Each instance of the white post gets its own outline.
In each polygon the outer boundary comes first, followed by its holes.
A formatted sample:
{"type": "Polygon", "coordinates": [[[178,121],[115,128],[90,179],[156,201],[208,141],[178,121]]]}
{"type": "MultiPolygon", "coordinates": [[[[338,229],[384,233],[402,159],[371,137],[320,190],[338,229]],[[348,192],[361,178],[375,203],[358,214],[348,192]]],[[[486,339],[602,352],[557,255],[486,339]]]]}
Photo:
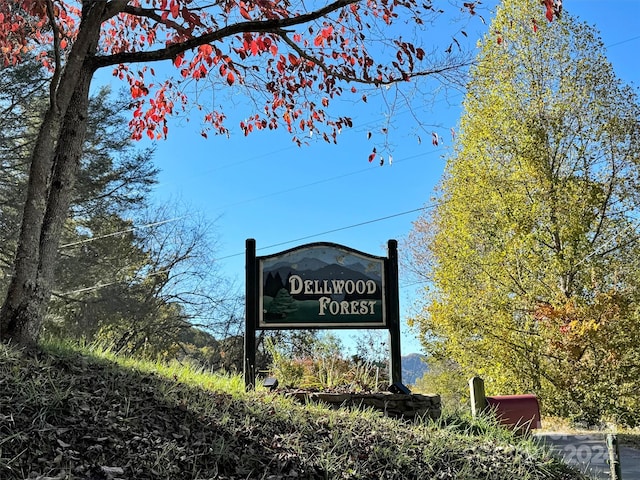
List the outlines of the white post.
{"type": "Polygon", "coordinates": [[[487,409],[487,402],[485,393],[484,382],[481,377],[475,376],[469,380],[470,395],[471,405],[471,410],[473,418],[475,418],[487,409]]]}

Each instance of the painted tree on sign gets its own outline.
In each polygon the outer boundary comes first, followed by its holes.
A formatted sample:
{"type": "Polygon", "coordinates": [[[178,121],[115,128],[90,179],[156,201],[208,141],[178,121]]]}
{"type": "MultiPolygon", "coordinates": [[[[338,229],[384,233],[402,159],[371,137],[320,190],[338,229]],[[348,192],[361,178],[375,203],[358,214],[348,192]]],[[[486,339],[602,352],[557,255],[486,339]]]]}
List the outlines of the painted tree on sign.
{"type": "MultiPolygon", "coordinates": [[[[0,337],[29,345],[37,339],[49,292],[58,240],[68,205],[86,126],[88,96],[92,78],[98,69],[109,69],[127,84],[131,94],[133,115],[129,125],[134,138],[164,138],[168,132],[167,118],[192,102],[203,111],[204,133],[229,134],[224,107],[200,104],[184,92],[188,85],[199,81],[254,98],[257,108],[238,127],[246,134],[258,130],[284,127],[299,144],[301,133],[316,132],[326,140],[334,142],[340,130],[353,124],[346,116],[331,117],[327,109],[332,100],[345,92],[366,98],[358,88],[388,86],[427,77],[444,77],[457,70],[466,62],[450,53],[438,54],[425,44],[427,28],[440,11],[431,3],[412,0],[343,0],[303,3],[286,0],[226,0],[212,3],[198,0],[103,0],[99,1],[17,0],[0,3],[0,56],[4,65],[19,63],[27,52],[37,55],[51,72],[49,107],[45,112],[31,158],[28,188],[13,276],[0,315],[0,337]],[[152,64],[161,61],[171,62],[177,74],[166,78],[156,77],[152,64]]],[[[475,16],[475,2],[463,2],[460,8],[475,16]]]]}
{"type": "Polygon", "coordinates": [[[543,397],[543,405],[555,414],[578,416],[593,421],[604,415],[628,422],[638,403],[633,387],[638,374],[640,293],[637,261],[640,250],[637,219],[640,212],[638,153],[640,149],[640,108],[636,93],[617,79],[594,29],[565,14],[559,22],[549,23],[530,14],[534,0],[505,0],[491,25],[472,73],[455,151],[447,163],[438,206],[416,224],[411,238],[420,270],[428,272],[431,289],[423,310],[414,320],[429,351],[444,360],[454,360],[466,375],[481,374],[495,393],[520,393],[532,391],[543,397]]]}

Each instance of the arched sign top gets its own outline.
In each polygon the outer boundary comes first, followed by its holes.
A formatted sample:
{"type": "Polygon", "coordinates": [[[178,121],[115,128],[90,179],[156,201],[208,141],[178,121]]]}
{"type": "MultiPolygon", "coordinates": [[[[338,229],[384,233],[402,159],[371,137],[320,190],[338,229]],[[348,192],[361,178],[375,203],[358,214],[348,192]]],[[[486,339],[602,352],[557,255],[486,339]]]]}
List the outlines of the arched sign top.
{"type": "Polygon", "coordinates": [[[379,260],[385,260],[387,257],[373,255],[353,248],[351,247],[331,242],[314,242],[294,247],[277,253],[256,257],[259,259],[268,259],[274,257],[285,256],[290,254],[294,254],[297,252],[315,249],[330,248],[343,251],[348,253],[379,260]]]}
{"type": "Polygon", "coordinates": [[[259,289],[258,328],[382,328],[386,327],[386,258],[372,255],[342,245],[325,242],[318,242],[297,247],[278,253],[257,258],[259,289]]]}

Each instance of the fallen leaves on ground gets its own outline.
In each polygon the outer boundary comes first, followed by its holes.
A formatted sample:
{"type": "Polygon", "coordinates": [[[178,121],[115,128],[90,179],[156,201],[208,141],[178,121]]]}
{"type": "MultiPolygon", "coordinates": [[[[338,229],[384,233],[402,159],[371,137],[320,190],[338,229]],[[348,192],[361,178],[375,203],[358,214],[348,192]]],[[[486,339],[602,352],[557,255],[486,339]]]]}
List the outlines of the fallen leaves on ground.
{"type": "Polygon", "coordinates": [[[432,425],[397,421],[373,412],[334,411],[318,406],[300,406],[277,395],[268,393],[235,396],[183,384],[173,379],[122,367],[112,362],[80,354],[41,353],[27,356],[0,344],[0,479],[55,480],[83,479],[100,480],[199,479],[237,480],[257,478],[271,480],[304,479],[451,479],[474,478],[499,479],[515,478],[544,479],[577,479],[582,477],[546,454],[534,455],[519,447],[495,444],[493,440],[450,429],[438,429],[432,425]]]}

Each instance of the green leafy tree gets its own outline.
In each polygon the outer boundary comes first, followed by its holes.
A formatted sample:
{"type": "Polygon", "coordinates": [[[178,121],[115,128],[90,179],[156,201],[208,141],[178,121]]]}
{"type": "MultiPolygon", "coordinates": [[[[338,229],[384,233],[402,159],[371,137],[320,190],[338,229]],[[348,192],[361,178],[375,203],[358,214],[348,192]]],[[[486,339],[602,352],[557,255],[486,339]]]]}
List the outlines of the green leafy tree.
{"type": "MultiPolygon", "coordinates": [[[[149,264],[148,256],[138,243],[131,221],[124,220],[117,215],[104,216],[84,220],[77,229],[68,228],[69,237],[60,250],[56,270],[55,292],[49,307],[45,328],[50,334],[65,338],[94,340],[101,329],[114,322],[121,322],[141,313],[140,308],[141,298],[136,299],[137,273],[149,264]],[[114,232],[123,232],[116,235],[109,235],[114,232]]],[[[76,222],[67,222],[72,226],[76,222]]]]}
{"type": "Polygon", "coordinates": [[[158,169],[153,164],[154,148],[139,148],[132,140],[129,132],[122,128],[122,124],[126,119],[123,113],[130,103],[122,93],[114,95],[109,87],[102,87],[96,94],[91,96],[87,121],[87,129],[72,197],[69,218],[84,219],[104,215],[117,214],[124,217],[131,217],[136,212],[147,208],[149,194],[152,188],[157,182],[158,169]]]}
{"type": "MultiPolygon", "coordinates": [[[[102,88],[91,98],[87,122],[88,126],[78,173],[78,179],[75,183],[69,218],[63,231],[63,244],[75,244],[80,240],[111,233],[98,227],[109,223],[108,218],[114,215],[130,217],[138,210],[146,207],[146,198],[150,188],[156,181],[157,172],[152,163],[153,153],[151,149],[137,150],[128,133],[118,126],[124,119],[121,112],[126,106],[121,98],[114,98],[108,88],[102,88]]],[[[37,127],[46,108],[48,78],[40,63],[32,59],[17,66],[4,69],[0,85],[0,154],[2,173],[0,181],[0,267],[5,273],[0,280],[1,288],[5,290],[10,276],[14,250],[18,237],[22,211],[20,206],[24,201],[29,169],[29,152],[37,134],[37,127]]],[[[70,258],[69,248],[57,259],[58,263],[70,258]]],[[[73,272],[77,281],[82,281],[84,269],[73,272]]]]}
{"type": "MultiPolygon", "coordinates": [[[[103,341],[130,352],[144,350],[151,354],[173,351],[181,344],[180,332],[196,325],[213,330],[223,338],[237,334],[238,317],[232,291],[217,272],[210,257],[213,248],[212,227],[190,215],[188,219],[169,204],[152,212],[147,201],[149,189],[155,182],[157,171],[152,165],[153,151],[137,149],[128,132],[120,127],[127,104],[104,87],[91,97],[85,139],[68,219],[65,223],[56,259],[53,293],[45,321],[46,334],[60,337],[103,341]]],[[[21,211],[17,208],[24,199],[29,163],[29,149],[34,141],[47,97],[47,76],[40,63],[33,60],[4,70],[5,75],[0,80],[0,104],[4,113],[0,120],[0,155],[3,174],[0,178],[0,258],[7,271],[0,280],[3,291],[7,286],[13,249],[17,241],[21,211]]]]}
{"type": "Polygon", "coordinates": [[[607,414],[628,420],[638,399],[627,387],[638,375],[638,257],[638,244],[640,111],[635,93],[616,78],[595,30],[564,13],[560,22],[547,23],[532,12],[535,0],[505,0],[498,10],[472,70],[456,147],[447,164],[437,207],[418,221],[409,239],[419,267],[428,273],[429,287],[423,312],[413,319],[428,352],[436,359],[452,361],[467,374],[484,375],[489,391],[504,393],[533,391],[542,396],[546,411],[595,419],[607,414]]]}
{"type": "Polygon", "coordinates": [[[463,370],[457,365],[449,359],[436,359],[432,358],[429,364],[429,369],[421,378],[417,379],[414,390],[420,393],[432,393],[437,392],[440,396],[443,407],[452,412],[459,411],[468,411],[470,402],[469,393],[468,379],[463,370]]]}
{"type": "Polygon", "coordinates": [[[183,354],[185,332],[196,328],[205,329],[223,339],[236,335],[240,324],[237,297],[233,289],[216,271],[216,266],[211,257],[214,247],[210,237],[212,225],[195,221],[193,215],[176,216],[176,211],[166,205],[151,214],[138,229],[131,220],[124,220],[118,216],[92,218],[83,224],[81,237],[63,246],[56,273],[56,288],[45,327],[55,335],[102,342],[117,351],[135,354],[174,356],[183,354]]]}
{"type": "Polygon", "coordinates": [[[13,68],[4,68],[0,77],[0,240],[0,268],[3,274],[0,280],[1,290],[5,291],[11,271],[21,217],[21,205],[24,203],[29,161],[29,154],[45,104],[41,94],[46,88],[47,79],[40,64],[34,61],[27,61],[13,68]]]}

